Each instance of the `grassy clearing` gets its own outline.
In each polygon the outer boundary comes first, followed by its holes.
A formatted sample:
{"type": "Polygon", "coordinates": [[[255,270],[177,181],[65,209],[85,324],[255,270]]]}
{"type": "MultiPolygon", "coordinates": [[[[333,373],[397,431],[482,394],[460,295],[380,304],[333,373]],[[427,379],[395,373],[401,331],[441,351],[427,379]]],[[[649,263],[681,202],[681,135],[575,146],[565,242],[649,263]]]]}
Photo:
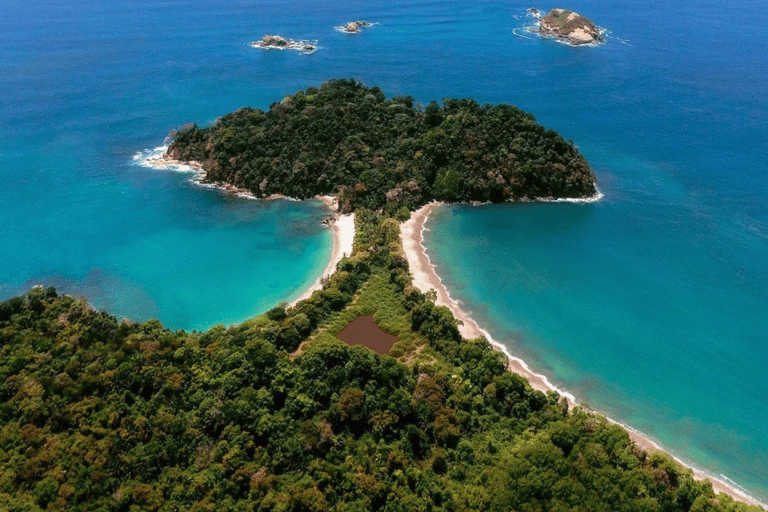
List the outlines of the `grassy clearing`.
{"type": "Polygon", "coordinates": [[[402,304],[401,294],[396,290],[396,285],[390,282],[388,272],[380,271],[373,274],[363,286],[353,302],[344,310],[333,315],[317,329],[316,333],[309,337],[299,348],[297,354],[323,343],[344,343],[334,337],[358,317],[373,314],[375,323],[385,332],[399,338],[388,354],[409,365],[421,360],[433,361],[434,357],[426,353],[427,341],[411,329],[411,321],[409,313],[402,304]]]}

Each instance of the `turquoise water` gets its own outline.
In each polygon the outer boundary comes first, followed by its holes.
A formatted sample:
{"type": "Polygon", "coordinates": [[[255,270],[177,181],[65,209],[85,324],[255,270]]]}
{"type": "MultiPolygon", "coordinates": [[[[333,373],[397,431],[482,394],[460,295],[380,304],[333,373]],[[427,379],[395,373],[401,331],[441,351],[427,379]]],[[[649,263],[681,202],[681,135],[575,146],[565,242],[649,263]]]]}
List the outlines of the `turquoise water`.
{"type": "MultiPolygon", "coordinates": [[[[637,7],[618,10],[604,24],[628,42],[580,52],[560,46],[547,59],[531,59],[541,77],[531,109],[548,124],[573,137],[596,169],[605,198],[596,204],[529,204],[479,207],[453,206],[436,210],[428,225],[426,244],[442,278],[456,299],[500,342],[581,401],[653,437],[677,455],[716,475],[725,475],[765,501],[768,494],[768,386],[764,378],[768,360],[768,225],[765,127],[760,120],[768,111],[762,91],[768,90],[764,56],[756,53],[768,42],[745,10],[698,2],[693,6],[666,9],[663,17],[637,7]],[[696,12],[697,33],[679,32],[675,20],[696,12]],[[555,78],[573,72],[569,80],[555,78]]],[[[544,54],[552,45],[525,41],[544,54]]]]}
{"type": "Polygon", "coordinates": [[[264,108],[292,92],[337,77],[354,77],[391,95],[410,94],[423,103],[435,98],[472,96],[481,102],[514,103],[575,142],[596,169],[606,199],[593,205],[554,204],[445,209],[435,214],[427,243],[450,288],[492,333],[581,399],[655,437],[666,446],[715,473],[723,473],[759,496],[768,496],[767,388],[760,370],[766,366],[768,226],[766,53],[768,38],[754,3],[695,1],[659,8],[658,3],[579,0],[568,5],[610,31],[605,46],[573,49],[525,33],[527,3],[492,1],[479,5],[444,1],[311,3],[303,1],[170,2],[73,0],[53,3],[6,0],[0,4],[3,25],[0,56],[0,299],[13,296],[40,282],[56,285],[120,316],[139,320],[156,316],[171,328],[197,329],[246,319],[310,284],[325,265],[330,251],[330,234],[318,226],[325,209],[318,203],[249,201],[193,186],[188,175],[139,167],[131,157],[161,145],[169,131],[191,121],[203,125],[242,105],[264,108]],[[320,48],[313,55],[252,49],[246,44],[267,34],[318,41],[320,48]],[[332,28],[355,18],[381,23],[351,37],[332,28]]]}
{"type": "Polygon", "coordinates": [[[206,329],[214,325],[241,322],[299,293],[315,281],[330,257],[331,234],[319,225],[327,210],[319,201],[302,203],[252,201],[197,187],[188,181],[191,175],[139,167],[132,158],[135,154],[160,145],[169,131],[191,120],[205,125],[219,115],[246,103],[267,104],[275,95],[238,82],[236,59],[248,58],[248,49],[236,38],[216,40],[216,24],[209,24],[209,13],[191,11],[183,6],[136,2],[114,5],[83,1],[58,4],[4,2],[0,8],[4,21],[0,66],[0,124],[3,136],[0,148],[0,238],[3,248],[0,258],[0,299],[20,294],[36,283],[56,286],[60,291],[85,297],[96,307],[133,320],[158,318],[170,329],[206,329]]]}

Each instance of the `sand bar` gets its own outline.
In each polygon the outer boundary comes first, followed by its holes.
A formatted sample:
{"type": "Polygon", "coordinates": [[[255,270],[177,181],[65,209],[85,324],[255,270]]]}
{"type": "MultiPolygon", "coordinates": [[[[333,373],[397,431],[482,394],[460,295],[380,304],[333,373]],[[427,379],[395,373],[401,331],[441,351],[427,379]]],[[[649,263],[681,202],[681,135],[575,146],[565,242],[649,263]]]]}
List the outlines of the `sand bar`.
{"type": "MultiPolygon", "coordinates": [[[[443,203],[432,202],[413,212],[409,220],[401,224],[401,239],[415,287],[424,292],[434,289],[437,295],[436,305],[448,307],[456,318],[464,324],[459,327],[461,335],[468,340],[485,336],[495,349],[503,352],[509,358],[508,369],[527,378],[534,389],[544,392],[552,390],[567,398],[571,407],[577,405],[576,397],[557,388],[545,376],[532,371],[524,361],[510,353],[506,347],[493,339],[487,331],[479,326],[459,305],[450,295],[431,262],[423,244],[423,233],[426,222],[431,212],[443,203]]],[[[709,479],[712,483],[714,491],[726,493],[736,500],[755,505],[765,506],[734,486],[692,467],[694,478],[698,480],[709,479]]],[[[660,450],[667,451],[651,439],[608,417],[609,421],[622,425],[628,432],[631,440],[646,451],[660,450]]],[[[679,462],[688,468],[689,464],[673,456],[679,462]]]]}

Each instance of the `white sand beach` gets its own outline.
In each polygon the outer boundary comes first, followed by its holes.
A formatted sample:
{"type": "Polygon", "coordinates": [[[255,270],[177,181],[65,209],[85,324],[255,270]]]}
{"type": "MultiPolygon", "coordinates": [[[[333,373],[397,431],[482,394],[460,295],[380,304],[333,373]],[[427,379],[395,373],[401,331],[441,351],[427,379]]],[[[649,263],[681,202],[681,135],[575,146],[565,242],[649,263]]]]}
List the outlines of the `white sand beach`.
{"type": "MultiPolygon", "coordinates": [[[[487,331],[478,325],[459,305],[450,295],[431,262],[423,244],[423,232],[425,224],[431,212],[443,203],[432,202],[413,212],[409,220],[401,224],[401,239],[413,279],[414,286],[424,293],[432,289],[437,293],[436,305],[448,307],[456,318],[464,324],[458,329],[464,338],[473,339],[484,335],[496,350],[502,351],[509,358],[508,369],[527,378],[534,389],[544,392],[552,390],[567,398],[570,407],[578,405],[574,396],[555,387],[546,376],[536,373],[521,359],[510,353],[507,348],[494,340],[487,331]]],[[[709,479],[716,493],[724,492],[736,500],[755,505],[762,505],[738,489],[721,480],[692,467],[694,478],[698,480],[709,479]]],[[[646,451],[660,450],[665,451],[662,447],[651,439],[622,424],[627,430],[632,441],[646,451]]],[[[677,461],[686,466],[685,462],[676,457],[677,461]]],[[[621,424],[609,418],[610,422],[621,424]]]]}
{"type": "MultiPolygon", "coordinates": [[[[305,299],[309,298],[313,292],[322,288],[322,278],[329,276],[334,272],[338,263],[344,256],[348,256],[352,253],[355,231],[354,213],[342,215],[335,213],[331,228],[333,232],[333,245],[331,253],[331,257],[323,272],[310,287],[303,291],[301,295],[289,303],[290,307],[305,299]]],[[[329,196],[317,196],[317,199],[321,200],[335,212],[336,212],[337,205],[335,197],[329,196]]]]}

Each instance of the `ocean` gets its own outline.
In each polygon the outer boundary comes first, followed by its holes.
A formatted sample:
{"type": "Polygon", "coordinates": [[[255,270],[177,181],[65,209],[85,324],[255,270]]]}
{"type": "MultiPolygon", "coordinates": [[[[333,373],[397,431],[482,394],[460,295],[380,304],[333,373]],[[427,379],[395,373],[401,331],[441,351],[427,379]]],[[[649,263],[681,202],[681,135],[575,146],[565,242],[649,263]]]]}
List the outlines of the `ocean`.
{"type": "Polygon", "coordinates": [[[499,341],[592,407],[649,435],[677,455],[714,474],[723,475],[765,501],[768,494],[768,387],[763,378],[768,356],[768,204],[766,120],[768,112],[767,34],[762,27],[758,3],[697,1],[659,7],[658,3],[579,0],[565,6],[493,1],[477,4],[436,1],[403,3],[343,0],[329,5],[303,1],[127,2],[26,2],[7,0],[1,3],[0,76],[0,300],[42,283],[88,299],[95,306],[137,321],[158,317],[170,329],[200,329],[242,321],[302,292],[320,274],[330,254],[331,234],[318,225],[326,211],[320,202],[254,201],[195,186],[189,174],[140,166],[141,156],[164,144],[168,132],[192,121],[202,126],[241,106],[264,108],[296,91],[337,77],[352,77],[392,95],[410,94],[423,103],[445,97],[472,97],[480,102],[512,103],[534,114],[539,122],[574,140],[594,167],[604,199],[594,204],[518,204],[479,207],[451,206],[435,211],[428,225],[426,245],[452,295],[499,341]],[[586,15],[607,32],[605,45],[575,49],[528,33],[527,8],[566,7],[586,15]],[[268,34],[318,41],[315,54],[253,49],[247,43],[268,34]],[[378,23],[353,36],[333,28],[356,18],[378,23]]]}

